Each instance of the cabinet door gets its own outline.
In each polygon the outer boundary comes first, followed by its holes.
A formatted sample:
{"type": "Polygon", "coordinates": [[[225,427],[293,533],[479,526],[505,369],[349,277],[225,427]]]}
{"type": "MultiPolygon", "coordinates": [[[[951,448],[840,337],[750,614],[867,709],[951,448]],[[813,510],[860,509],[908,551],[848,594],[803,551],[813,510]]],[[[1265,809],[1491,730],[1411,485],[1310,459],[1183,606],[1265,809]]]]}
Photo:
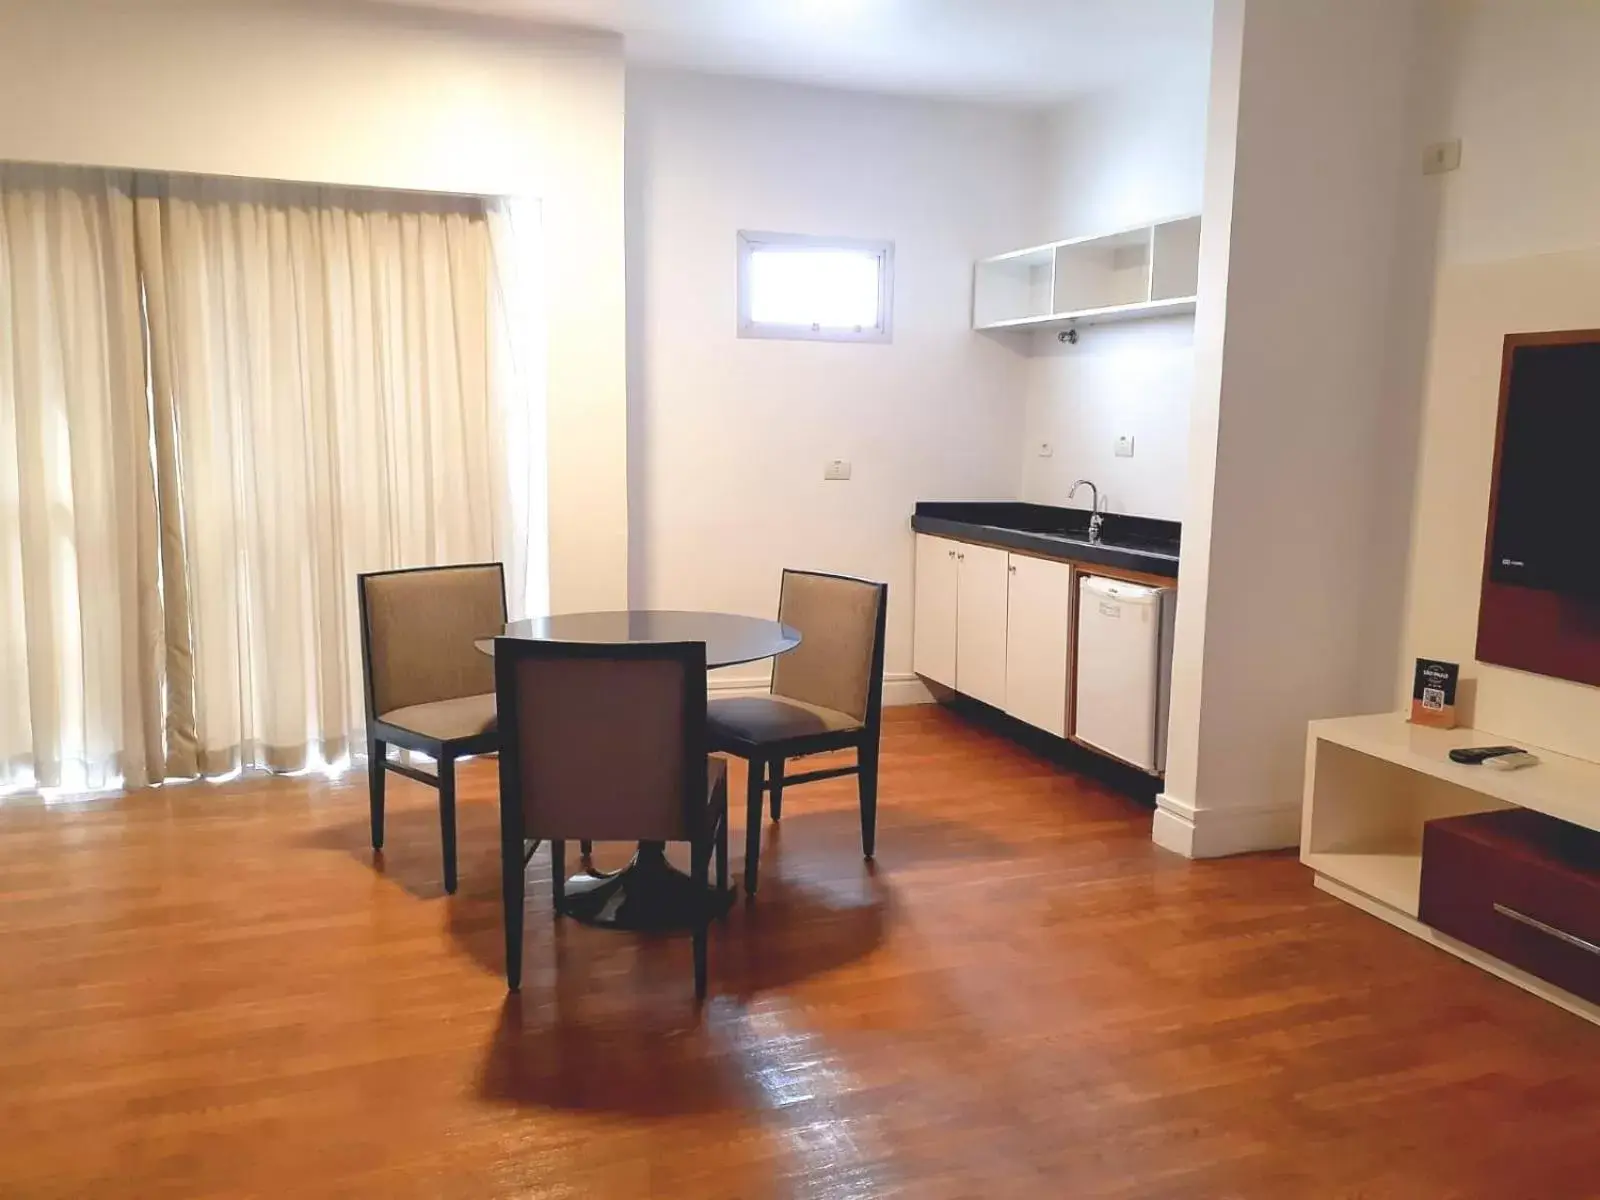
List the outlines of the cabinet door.
{"type": "Polygon", "coordinates": [[[915,541],[913,668],[916,673],[952,689],[956,688],[959,545],[953,541],[917,533],[915,541]]]}
{"type": "Polygon", "coordinates": [[[1006,706],[1006,640],[1009,555],[1004,550],[968,544],[958,546],[959,594],[957,629],[956,690],[1000,709],[1006,706]]]}
{"type": "Polygon", "coordinates": [[[1060,737],[1066,737],[1067,723],[1069,648],[1071,644],[1072,569],[1068,564],[1010,554],[1005,689],[1005,710],[1016,718],[1060,737]]]}

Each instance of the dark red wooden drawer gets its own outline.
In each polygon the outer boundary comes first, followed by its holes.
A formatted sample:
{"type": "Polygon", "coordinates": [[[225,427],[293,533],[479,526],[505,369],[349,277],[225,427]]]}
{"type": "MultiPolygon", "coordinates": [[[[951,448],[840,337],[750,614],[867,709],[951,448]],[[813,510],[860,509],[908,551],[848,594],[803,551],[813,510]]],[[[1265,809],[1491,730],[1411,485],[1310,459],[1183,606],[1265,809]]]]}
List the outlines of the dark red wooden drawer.
{"type": "Polygon", "coordinates": [[[1600,834],[1527,810],[1514,809],[1427,822],[1424,832],[1419,916],[1427,925],[1588,1000],[1600,1004],[1600,834]]]}

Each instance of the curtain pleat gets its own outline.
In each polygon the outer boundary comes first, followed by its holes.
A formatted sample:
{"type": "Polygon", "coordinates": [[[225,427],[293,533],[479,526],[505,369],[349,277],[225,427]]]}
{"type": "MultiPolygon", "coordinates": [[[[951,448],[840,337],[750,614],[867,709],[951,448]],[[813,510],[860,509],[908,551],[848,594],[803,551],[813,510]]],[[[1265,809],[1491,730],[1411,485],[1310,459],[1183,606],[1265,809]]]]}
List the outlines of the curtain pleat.
{"type": "Polygon", "coordinates": [[[0,786],[100,788],[120,781],[135,787],[159,777],[162,763],[161,691],[164,660],[156,548],[158,529],[145,384],[146,371],[129,178],[116,173],[0,165],[0,635],[0,786]]]}

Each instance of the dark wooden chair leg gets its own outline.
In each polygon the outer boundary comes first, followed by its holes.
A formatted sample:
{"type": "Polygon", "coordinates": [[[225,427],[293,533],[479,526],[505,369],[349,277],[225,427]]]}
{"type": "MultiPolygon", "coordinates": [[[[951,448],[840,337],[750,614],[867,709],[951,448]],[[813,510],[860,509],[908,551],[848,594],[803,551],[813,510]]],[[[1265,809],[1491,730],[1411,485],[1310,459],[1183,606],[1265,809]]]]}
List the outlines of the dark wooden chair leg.
{"type": "Polygon", "coordinates": [[[503,824],[502,845],[502,870],[506,965],[506,976],[509,990],[515,992],[520,990],[522,970],[522,953],[525,888],[525,863],[520,832],[506,837],[503,824]]]}
{"type": "Polygon", "coordinates": [[[764,759],[752,758],[747,762],[747,810],[745,884],[747,898],[753,897],[757,890],[763,809],[762,798],[766,765],[764,759]]]}
{"type": "Polygon", "coordinates": [[[561,840],[550,841],[552,881],[552,899],[554,915],[560,917],[565,915],[564,906],[566,874],[565,859],[565,841],[561,840]]]}
{"type": "Polygon", "coordinates": [[[592,840],[582,840],[579,845],[581,858],[586,865],[592,856],[593,844],[592,840]]]}
{"type": "Polygon", "coordinates": [[[456,816],[456,794],[455,761],[449,754],[445,753],[437,759],[440,822],[443,864],[444,886],[447,893],[454,894],[457,889],[456,816]]]}
{"type": "Polygon", "coordinates": [[[722,898],[728,890],[729,862],[729,835],[727,815],[724,811],[717,831],[715,849],[716,879],[716,890],[719,898],[718,911],[725,920],[728,910],[726,902],[722,898]]]}
{"type": "Polygon", "coordinates": [[[378,738],[369,738],[368,749],[369,773],[369,796],[372,846],[376,850],[382,849],[384,840],[386,754],[388,745],[378,738]]]}
{"type": "MultiPolygon", "coordinates": [[[[693,942],[695,992],[697,1000],[704,1000],[707,991],[709,907],[703,907],[694,927],[693,942]]],[[[710,873],[711,845],[705,838],[691,843],[691,878],[699,885],[709,884],[710,873]]]]}
{"type": "Polygon", "coordinates": [[[781,757],[771,762],[769,787],[770,797],[770,809],[771,819],[775,822],[780,821],[782,804],[784,761],[781,757]]]}
{"type": "Polygon", "coordinates": [[[872,859],[875,853],[879,752],[879,746],[874,742],[870,745],[864,744],[858,748],[858,787],[863,858],[872,859]]]}

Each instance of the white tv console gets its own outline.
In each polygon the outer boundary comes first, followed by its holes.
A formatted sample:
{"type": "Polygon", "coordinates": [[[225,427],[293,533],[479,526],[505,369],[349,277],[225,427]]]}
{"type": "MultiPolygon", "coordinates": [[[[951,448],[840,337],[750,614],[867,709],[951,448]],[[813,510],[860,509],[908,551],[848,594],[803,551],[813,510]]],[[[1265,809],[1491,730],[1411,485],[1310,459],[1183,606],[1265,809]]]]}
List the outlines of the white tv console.
{"type": "Polygon", "coordinates": [[[1520,740],[1473,729],[1435,730],[1412,725],[1398,712],[1310,722],[1308,732],[1300,859],[1315,872],[1316,887],[1600,1025],[1600,1007],[1436,930],[1418,920],[1423,824],[1429,820],[1514,806],[1530,809],[1591,830],[1600,830],[1600,765],[1527,745],[1542,761],[1538,766],[1514,773],[1457,764],[1447,757],[1452,748],[1512,743],[1520,740]]]}

